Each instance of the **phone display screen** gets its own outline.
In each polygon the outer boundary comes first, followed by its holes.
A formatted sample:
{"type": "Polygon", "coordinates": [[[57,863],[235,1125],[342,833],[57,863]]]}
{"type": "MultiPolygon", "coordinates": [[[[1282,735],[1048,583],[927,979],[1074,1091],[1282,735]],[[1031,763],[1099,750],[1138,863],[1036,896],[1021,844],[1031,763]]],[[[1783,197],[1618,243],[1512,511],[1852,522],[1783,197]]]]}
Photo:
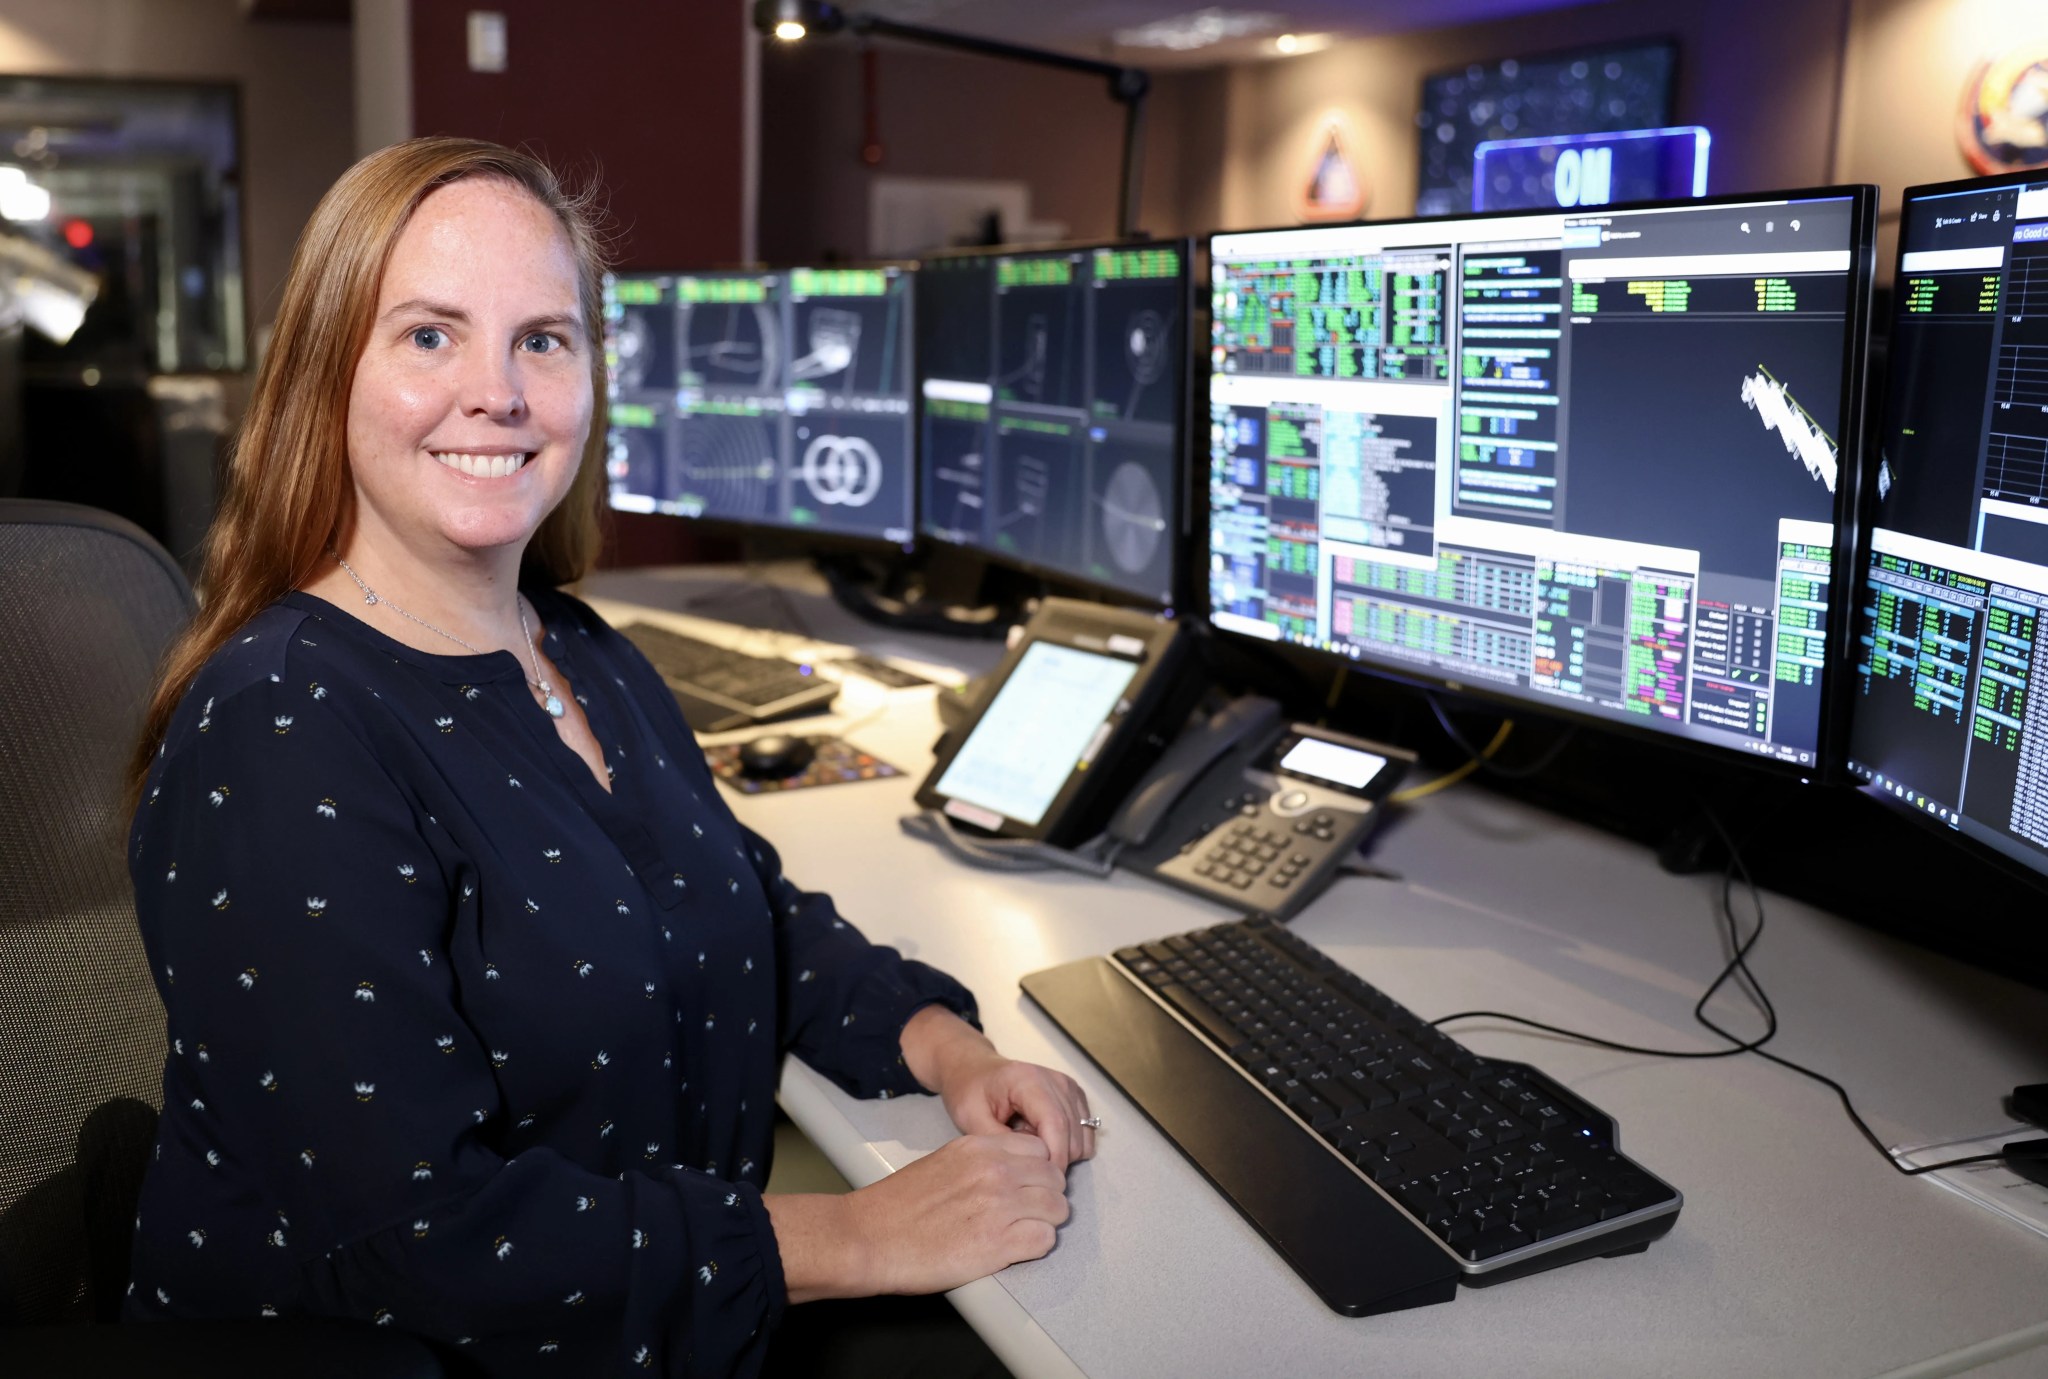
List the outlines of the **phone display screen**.
{"type": "Polygon", "coordinates": [[[1090,748],[1099,746],[1098,734],[1141,667],[1138,662],[1041,640],[1029,646],[935,786],[940,795],[989,810],[1028,826],[1037,826],[1090,748]]]}
{"type": "Polygon", "coordinates": [[[1372,753],[1315,738],[1302,737],[1279,762],[1279,770],[1317,781],[1353,790],[1363,790],[1387,765],[1387,759],[1372,753]]]}

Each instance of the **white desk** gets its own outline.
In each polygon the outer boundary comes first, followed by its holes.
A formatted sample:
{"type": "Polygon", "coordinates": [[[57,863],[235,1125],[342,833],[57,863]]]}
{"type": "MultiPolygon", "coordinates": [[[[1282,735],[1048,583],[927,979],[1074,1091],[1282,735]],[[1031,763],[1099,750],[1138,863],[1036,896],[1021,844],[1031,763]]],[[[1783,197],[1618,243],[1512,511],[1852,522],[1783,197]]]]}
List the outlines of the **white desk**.
{"type": "MultiPolygon", "coordinates": [[[[1023,973],[1224,919],[1229,912],[1138,878],[995,874],[971,869],[898,831],[939,729],[929,690],[891,692],[851,679],[836,720],[803,720],[804,732],[852,722],[851,739],[906,771],[903,779],[732,799],[740,818],[775,841],[799,884],[828,891],[870,937],[949,971],[977,992],[988,1032],[1006,1053],[1071,1071],[1104,1119],[1097,1157],[1069,1177],[1073,1215],[1052,1255],[955,1292],[954,1301],[1019,1377],[1256,1376],[1874,1375],[1926,1361],[1914,1374],[2048,1375],[2048,1243],[1930,1182],[1902,1178],[1879,1161],[1823,1087],[1754,1057],[1694,1062],[1637,1057],[1476,1021],[1451,1031],[1482,1053],[1534,1062],[1618,1119],[1624,1148],[1686,1194],[1675,1228],[1641,1255],[1584,1262],[1459,1296],[1451,1304],[1353,1321],[1330,1312],[1016,986],[1023,973]]],[[[1487,1006],[1652,1046],[1707,1047],[1690,1007],[1723,962],[1718,877],[1672,878],[1642,848],[1466,785],[1422,801],[1379,833],[1371,859],[1400,880],[1344,879],[1293,922],[1296,930],[1423,1015],[1487,1006]]],[[[1768,896],[1768,930],[1751,961],[1781,1013],[1776,1052],[1837,1076],[1887,1143],[1917,1143],[1983,1132],[2003,1123],[1999,1100],[2015,1083],[2048,1078],[2048,996],[1888,939],[1793,900],[1768,896]]],[[[785,1109],[855,1185],[864,1185],[941,1144],[953,1131],[936,1099],[858,1102],[791,1060],[780,1088],[785,1109]]],[[[878,633],[815,597],[793,595],[816,633],[977,673],[998,659],[998,646],[878,633]]],[[[615,622],[683,604],[712,571],[601,574],[584,589],[615,622]]],[[[1725,1000],[1716,1007],[1747,1031],[1756,1017],[1725,1000]]]]}

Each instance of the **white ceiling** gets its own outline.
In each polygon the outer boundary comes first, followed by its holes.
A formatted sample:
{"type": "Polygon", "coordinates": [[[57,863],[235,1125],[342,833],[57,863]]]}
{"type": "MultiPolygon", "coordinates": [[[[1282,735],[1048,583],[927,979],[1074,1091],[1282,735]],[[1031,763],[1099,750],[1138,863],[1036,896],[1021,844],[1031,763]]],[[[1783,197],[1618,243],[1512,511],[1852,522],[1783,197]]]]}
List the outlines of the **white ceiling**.
{"type": "Polygon", "coordinates": [[[842,7],[902,21],[1156,68],[1204,66],[1274,56],[1274,39],[1284,33],[1352,38],[1415,29],[1443,27],[1508,16],[1566,8],[1593,0],[848,0],[842,7]],[[1158,24],[1183,29],[1240,30],[1238,35],[1188,48],[1119,45],[1114,36],[1158,24]]]}

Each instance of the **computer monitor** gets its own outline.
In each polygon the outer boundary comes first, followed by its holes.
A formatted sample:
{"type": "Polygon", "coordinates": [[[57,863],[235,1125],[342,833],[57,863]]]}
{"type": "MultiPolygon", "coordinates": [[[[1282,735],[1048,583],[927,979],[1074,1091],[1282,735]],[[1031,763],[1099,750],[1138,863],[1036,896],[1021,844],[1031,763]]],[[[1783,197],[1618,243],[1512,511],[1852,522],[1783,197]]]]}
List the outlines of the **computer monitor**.
{"type": "Polygon", "coordinates": [[[902,266],[802,268],[764,272],[630,272],[606,277],[606,350],[612,390],[608,439],[609,502],[616,509],[794,530],[867,542],[907,545],[913,538],[911,359],[913,274],[902,266]]]}
{"type": "Polygon", "coordinates": [[[2048,671],[2035,633],[2048,601],[2048,170],[2025,175],[1913,188],[1904,196],[1883,418],[1876,446],[1869,553],[1860,585],[1860,685],[1852,704],[1850,769],[1865,791],[2034,876],[2048,880],[2048,695],[2034,694],[2033,671],[2048,671]]]}
{"type": "Polygon", "coordinates": [[[921,264],[918,322],[921,524],[926,535],[999,561],[1137,603],[1174,606],[1188,514],[1189,467],[1185,452],[1190,290],[1186,240],[948,254],[921,264]]]}
{"type": "Polygon", "coordinates": [[[1223,234],[1212,237],[1208,617],[1221,630],[1308,648],[1387,674],[1808,773],[1839,757],[1836,665],[1847,665],[1848,590],[1832,579],[1837,527],[1849,519],[1869,285],[1872,190],[1840,188],[1658,205],[1223,234]]]}

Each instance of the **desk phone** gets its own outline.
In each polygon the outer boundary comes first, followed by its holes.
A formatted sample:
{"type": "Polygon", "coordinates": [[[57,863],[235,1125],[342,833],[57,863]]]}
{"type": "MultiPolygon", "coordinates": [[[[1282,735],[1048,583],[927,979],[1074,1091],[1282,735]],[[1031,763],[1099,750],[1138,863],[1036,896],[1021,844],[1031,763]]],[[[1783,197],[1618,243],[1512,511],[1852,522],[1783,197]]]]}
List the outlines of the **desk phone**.
{"type": "Polygon", "coordinates": [[[1248,695],[1178,738],[1109,824],[1109,837],[1123,845],[1117,864],[1241,909],[1286,919],[1320,892],[1377,822],[1377,807],[1415,760],[1409,752],[1304,724],[1287,724],[1273,701],[1248,695]]]}

